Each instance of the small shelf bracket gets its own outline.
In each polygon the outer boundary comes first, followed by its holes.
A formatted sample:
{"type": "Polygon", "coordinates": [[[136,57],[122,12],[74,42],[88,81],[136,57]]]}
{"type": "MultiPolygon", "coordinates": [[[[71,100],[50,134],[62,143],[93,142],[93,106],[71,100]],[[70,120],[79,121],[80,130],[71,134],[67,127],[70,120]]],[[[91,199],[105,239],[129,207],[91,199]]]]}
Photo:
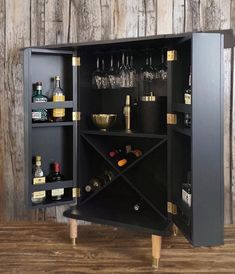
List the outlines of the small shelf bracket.
{"type": "Polygon", "coordinates": [[[177,51],[175,50],[169,50],[171,51],[167,51],[167,61],[176,61],[177,59],[177,51]]]}
{"type": "Polygon", "coordinates": [[[80,57],[72,57],[72,66],[80,66],[80,57]]]}
{"type": "Polygon", "coordinates": [[[177,123],[177,115],[176,114],[168,113],[167,114],[167,124],[170,125],[176,125],[177,123]]]}
{"type": "Polygon", "coordinates": [[[72,120],[75,121],[80,121],[81,119],[81,112],[72,112],[72,120]]]}
{"type": "Polygon", "coordinates": [[[80,188],[76,187],[78,188],[73,188],[72,190],[72,194],[73,198],[79,198],[80,196],[80,188]]]}
{"type": "Polygon", "coordinates": [[[173,215],[176,215],[177,213],[177,206],[171,202],[167,202],[167,212],[173,215]]]}

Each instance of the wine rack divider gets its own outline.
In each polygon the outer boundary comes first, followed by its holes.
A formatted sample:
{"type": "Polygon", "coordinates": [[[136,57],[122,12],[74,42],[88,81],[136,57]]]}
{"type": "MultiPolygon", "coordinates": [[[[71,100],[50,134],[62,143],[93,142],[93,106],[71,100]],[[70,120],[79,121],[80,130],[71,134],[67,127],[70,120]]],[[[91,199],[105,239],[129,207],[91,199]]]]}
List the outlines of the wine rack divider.
{"type": "Polygon", "coordinates": [[[129,165],[128,166],[128,167],[123,170],[122,171],[113,164],[109,159],[89,138],[83,134],[82,136],[93,149],[114,169],[118,173],[114,178],[112,181],[105,185],[98,191],[94,193],[87,198],[83,201],[81,202],[81,206],[85,204],[97,195],[104,189],[108,186],[110,185],[120,177],[122,177],[126,183],[128,183],[134,191],[138,193],[138,195],[144,199],[150,207],[165,219],[167,218],[153,205],[153,204],[139,189],[135,187],[135,186],[124,174],[137,164],[139,162],[143,160],[144,158],[150,154],[167,141],[167,139],[165,138],[159,142],[142,155],[129,165]]]}

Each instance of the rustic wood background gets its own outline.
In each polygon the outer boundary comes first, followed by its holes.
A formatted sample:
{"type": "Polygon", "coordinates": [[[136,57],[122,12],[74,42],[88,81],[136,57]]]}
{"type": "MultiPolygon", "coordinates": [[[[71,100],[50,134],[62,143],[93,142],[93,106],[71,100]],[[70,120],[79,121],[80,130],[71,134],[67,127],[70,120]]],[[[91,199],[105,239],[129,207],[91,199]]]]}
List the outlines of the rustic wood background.
{"type": "MultiPolygon", "coordinates": [[[[133,37],[194,31],[213,30],[235,28],[235,0],[105,0],[26,0],[22,1],[16,0],[0,0],[0,221],[11,220],[50,220],[65,221],[62,217],[63,208],[54,208],[33,211],[26,208],[24,190],[24,169],[23,122],[24,118],[23,103],[22,56],[20,49],[24,47],[47,44],[66,43],[81,41],[133,37]]],[[[225,60],[225,88],[224,93],[225,115],[225,133],[224,137],[225,143],[224,163],[225,179],[225,223],[235,222],[235,140],[234,136],[235,126],[235,97],[233,92],[234,86],[235,74],[232,69],[235,62],[233,52],[227,48],[224,52],[225,60]]]]}

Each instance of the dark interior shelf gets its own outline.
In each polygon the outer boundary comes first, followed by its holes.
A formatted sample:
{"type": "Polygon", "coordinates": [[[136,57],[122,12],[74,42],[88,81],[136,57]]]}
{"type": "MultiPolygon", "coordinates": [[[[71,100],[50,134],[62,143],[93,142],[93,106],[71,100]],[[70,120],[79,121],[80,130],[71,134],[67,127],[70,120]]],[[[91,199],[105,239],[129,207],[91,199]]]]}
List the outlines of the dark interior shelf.
{"type": "Polygon", "coordinates": [[[70,196],[66,196],[61,199],[63,200],[56,201],[50,200],[46,200],[45,202],[38,204],[32,204],[32,208],[44,208],[63,205],[69,204],[70,206],[73,203],[75,203],[75,199],[72,196],[68,197],[70,196]]]}
{"type": "Polygon", "coordinates": [[[172,126],[172,129],[177,132],[187,136],[191,136],[191,130],[192,129],[183,127],[177,126],[172,126]]]}
{"type": "Polygon", "coordinates": [[[32,107],[32,109],[46,109],[63,108],[73,108],[73,101],[65,101],[63,102],[43,102],[31,103],[32,107]]]}
{"type": "Polygon", "coordinates": [[[185,204],[181,199],[178,199],[176,202],[177,205],[183,213],[184,214],[190,219],[191,217],[191,212],[192,212],[190,207],[185,204]]]}
{"type": "Polygon", "coordinates": [[[133,91],[133,89],[137,88],[135,87],[121,87],[123,88],[119,87],[121,88],[110,89],[112,88],[102,89],[97,89],[93,88],[92,90],[96,92],[101,92],[99,91],[106,92],[112,92],[110,93],[117,91],[133,91]]]}
{"type": "Polygon", "coordinates": [[[187,113],[191,113],[192,111],[192,106],[188,104],[182,104],[176,103],[174,104],[173,105],[173,111],[187,113]]]}
{"type": "Polygon", "coordinates": [[[127,137],[140,138],[163,139],[167,138],[167,136],[166,134],[150,133],[146,133],[134,132],[130,133],[123,131],[109,131],[91,130],[83,130],[82,132],[83,134],[92,135],[109,136],[114,136],[127,137]]]}
{"type": "Polygon", "coordinates": [[[32,127],[34,128],[43,127],[53,127],[68,126],[72,126],[73,124],[72,120],[71,122],[53,122],[37,123],[32,123],[32,127]]]}
{"type": "Polygon", "coordinates": [[[65,180],[67,181],[52,182],[43,184],[33,185],[32,186],[32,192],[44,190],[48,190],[62,188],[71,188],[75,185],[74,184],[72,180],[65,180]]]}

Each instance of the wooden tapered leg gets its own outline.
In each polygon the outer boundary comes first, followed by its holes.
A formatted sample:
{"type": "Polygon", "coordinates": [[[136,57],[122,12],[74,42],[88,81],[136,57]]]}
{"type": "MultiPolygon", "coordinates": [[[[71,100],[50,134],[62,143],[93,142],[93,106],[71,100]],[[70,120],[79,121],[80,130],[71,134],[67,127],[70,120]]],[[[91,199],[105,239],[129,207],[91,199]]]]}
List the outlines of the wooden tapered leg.
{"type": "Polygon", "coordinates": [[[74,245],[76,244],[77,234],[77,220],[75,219],[69,219],[70,231],[70,239],[72,240],[72,244],[74,245]]]}
{"type": "Polygon", "coordinates": [[[161,251],[161,247],[162,237],[157,235],[152,235],[152,265],[154,268],[158,268],[160,259],[161,251]]]}
{"type": "Polygon", "coordinates": [[[178,228],[174,223],[172,226],[172,231],[174,236],[177,236],[178,234],[178,228]]]}

